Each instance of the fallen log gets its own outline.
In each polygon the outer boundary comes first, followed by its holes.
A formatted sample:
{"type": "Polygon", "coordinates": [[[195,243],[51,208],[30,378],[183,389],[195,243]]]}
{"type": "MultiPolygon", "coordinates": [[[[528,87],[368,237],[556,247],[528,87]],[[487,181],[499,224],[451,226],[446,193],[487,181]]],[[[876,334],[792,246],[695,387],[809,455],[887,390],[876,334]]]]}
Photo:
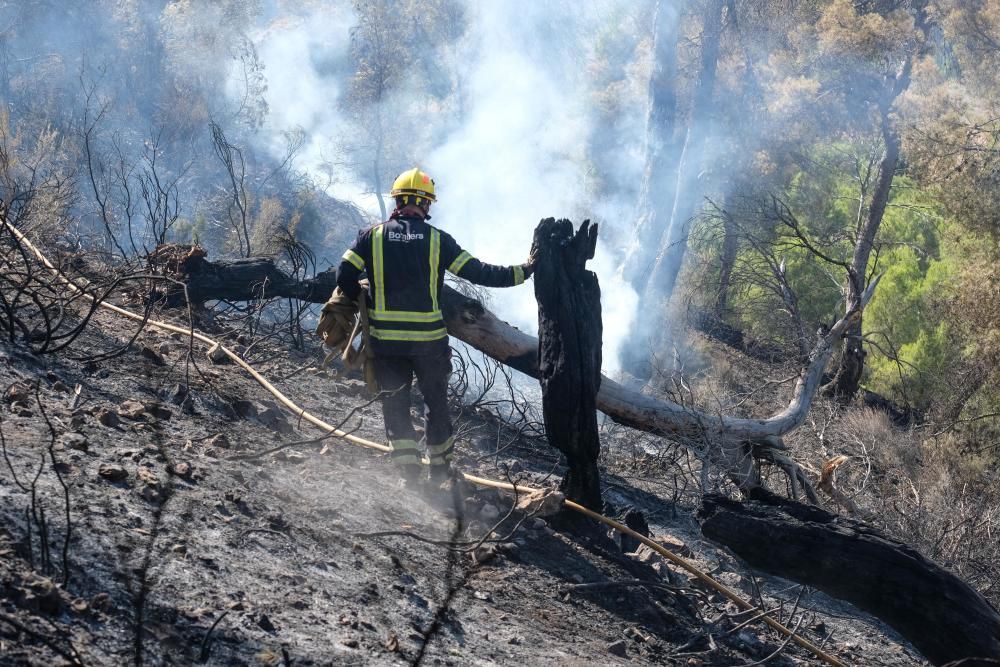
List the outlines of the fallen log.
{"type": "Polygon", "coordinates": [[[964,666],[996,664],[985,659],[1000,659],[1000,615],[985,598],[958,577],[924,557],[909,546],[882,535],[860,522],[772,495],[742,504],[719,496],[705,496],[699,517],[704,535],[727,547],[754,568],[822,590],[832,596],[852,603],[889,624],[935,664],[940,665],[962,660],[964,666]]]}
{"type": "MultiPolygon", "coordinates": [[[[720,467],[747,493],[762,486],[754,457],[764,456],[782,466],[789,475],[794,494],[799,485],[813,498],[811,487],[800,469],[781,452],[780,437],[798,427],[804,421],[835,344],[869,301],[878,282],[877,277],[845,316],[819,337],[798,379],[788,406],[775,415],[759,419],[741,418],[706,412],[641,393],[602,375],[596,408],[618,423],[655,434],[680,437],[699,444],[695,451],[702,459],[720,467]]],[[[267,257],[211,262],[201,254],[182,251],[183,261],[170,265],[170,276],[185,283],[189,300],[195,304],[211,300],[251,300],[272,297],[293,298],[318,303],[325,302],[335,286],[335,273],[329,270],[306,280],[296,280],[284,273],[267,257]]],[[[445,285],[439,299],[447,327],[451,335],[505,364],[538,379],[538,339],[501,320],[475,300],[445,285]]],[[[168,305],[180,306],[185,303],[183,290],[169,286],[163,297],[168,305]]]]}
{"type": "Polygon", "coordinates": [[[548,218],[541,221],[534,231],[533,247],[539,258],[534,278],[534,290],[538,305],[539,336],[538,363],[542,397],[543,418],[547,441],[566,456],[567,468],[559,489],[568,497],[586,507],[599,511],[603,508],[598,461],[600,446],[597,420],[596,397],[601,381],[602,330],[600,289],[596,274],[586,269],[586,262],[594,257],[598,228],[585,220],[575,234],[571,221],[548,218]]]}

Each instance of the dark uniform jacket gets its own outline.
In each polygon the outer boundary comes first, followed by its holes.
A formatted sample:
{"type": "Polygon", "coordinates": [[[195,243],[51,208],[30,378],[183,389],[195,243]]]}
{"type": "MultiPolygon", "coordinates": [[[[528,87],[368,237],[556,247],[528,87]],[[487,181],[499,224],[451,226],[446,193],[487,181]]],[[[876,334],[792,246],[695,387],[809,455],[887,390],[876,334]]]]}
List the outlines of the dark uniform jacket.
{"type": "Polygon", "coordinates": [[[373,351],[378,355],[401,355],[408,356],[438,353],[448,348],[447,333],[438,300],[446,271],[477,284],[490,287],[509,287],[525,282],[524,266],[497,266],[483,263],[462,249],[452,237],[417,216],[395,215],[389,220],[360,232],[356,241],[344,255],[338,270],[337,284],[346,295],[355,300],[360,292],[359,277],[365,271],[369,279],[368,302],[373,351]]]}

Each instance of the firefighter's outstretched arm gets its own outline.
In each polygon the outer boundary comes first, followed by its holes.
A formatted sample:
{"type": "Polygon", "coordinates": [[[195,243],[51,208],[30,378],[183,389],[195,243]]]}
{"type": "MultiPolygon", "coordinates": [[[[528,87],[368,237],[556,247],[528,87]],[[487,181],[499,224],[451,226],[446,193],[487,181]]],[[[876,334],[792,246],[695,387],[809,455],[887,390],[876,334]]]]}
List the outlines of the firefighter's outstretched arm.
{"type": "Polygon", "coordinates": [[[488,287],[508,287],[518,285],[530,277],[534,269],[534,262],[531,257],[527,263],[509,266],[492,265],[481,261],[462,249],[450,235],[442,232],[441,237],[441,245],[442,263],[450,273],[474,283],[488,287]]]}
{"type": "Polygon", "coordinates": [[[337,271],[337,284],[341,291],[352,300],[356,300],[361,290],[359,282],[359,277],[366,267],[366,263],[368,240],[368,235],[362,232],[350,249],[345,252],[337,271]]]}

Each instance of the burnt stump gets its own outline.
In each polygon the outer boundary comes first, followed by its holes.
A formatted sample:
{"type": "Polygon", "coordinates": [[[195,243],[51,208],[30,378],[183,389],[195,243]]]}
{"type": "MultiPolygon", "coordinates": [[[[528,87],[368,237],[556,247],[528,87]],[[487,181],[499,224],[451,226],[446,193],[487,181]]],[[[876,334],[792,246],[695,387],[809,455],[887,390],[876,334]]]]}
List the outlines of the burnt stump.
{"type": "Polygon", "coordinates": [[[538,303],[539,335],[538,365],[545,429],[548,442],[565,456],[568,468],[560,489],[569,498],[591,509],[600,510],[603,506],[597,461],[600,449],[597,424],[596,399],[601,379],[602,330],[600,288],[596,274],[586,269],[585,263],[594,257],[597,238],[597,225],[585,220],[576,231],[571,221],[548,218],[541,221],[534,231],[533,247],[538,258],[534,281],[535,295],[538,303]]]}

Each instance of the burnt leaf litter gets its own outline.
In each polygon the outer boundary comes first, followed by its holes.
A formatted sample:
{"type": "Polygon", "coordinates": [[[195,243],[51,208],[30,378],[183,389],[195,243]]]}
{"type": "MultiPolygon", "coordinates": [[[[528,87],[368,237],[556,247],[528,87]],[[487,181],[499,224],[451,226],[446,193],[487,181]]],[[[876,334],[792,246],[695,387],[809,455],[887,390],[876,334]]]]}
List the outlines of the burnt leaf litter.
{"type": "MultiPolygon", "coordinates": [[[[332,664],[537,665],[627,664],[744,665],[766,660],[768,665],[823,664],[729,603],[646,547],[623,540],[576,516],[527,516],[512,510],[513,496],[464,485],[452,493],[402,487],[386,456],[326,437],[279,407],[268,393],[232,364],[211,362],[199,348],[189,360],[187,340],[147,328],[124,354],[92,365],[60,356],[36,357],[0,342],[4,458],[0,465],[0,665],[328,665],[332,664]]],[[[850,665],[919,665],[924,663],[885,627],[846,605],[785,581],[755,574],[701,536],[691,512],[615,479],[605,495],[616,508],[632,507],[649,520],[654,538],[692,561],[850,665]]],[[[363,382],[316,367],[319,356],[279,348],[263,349],[257,369],[304,407],[336,424],[355,411],[345,428],[371,440],[382,441],[380,408],[363,395],[363,382]]],[[[473,434],[460,443],[459,467],[486,477],[502,478],[513,469],[520,483],[552,487],[553,458],[546,452],[510,446],[494,456],[498,423],[478,410],[461,424],[473,434]]],[[[75,345],[83,349],[108,349],[122,344],[120,320],[101,312],[75,345]]]]}

